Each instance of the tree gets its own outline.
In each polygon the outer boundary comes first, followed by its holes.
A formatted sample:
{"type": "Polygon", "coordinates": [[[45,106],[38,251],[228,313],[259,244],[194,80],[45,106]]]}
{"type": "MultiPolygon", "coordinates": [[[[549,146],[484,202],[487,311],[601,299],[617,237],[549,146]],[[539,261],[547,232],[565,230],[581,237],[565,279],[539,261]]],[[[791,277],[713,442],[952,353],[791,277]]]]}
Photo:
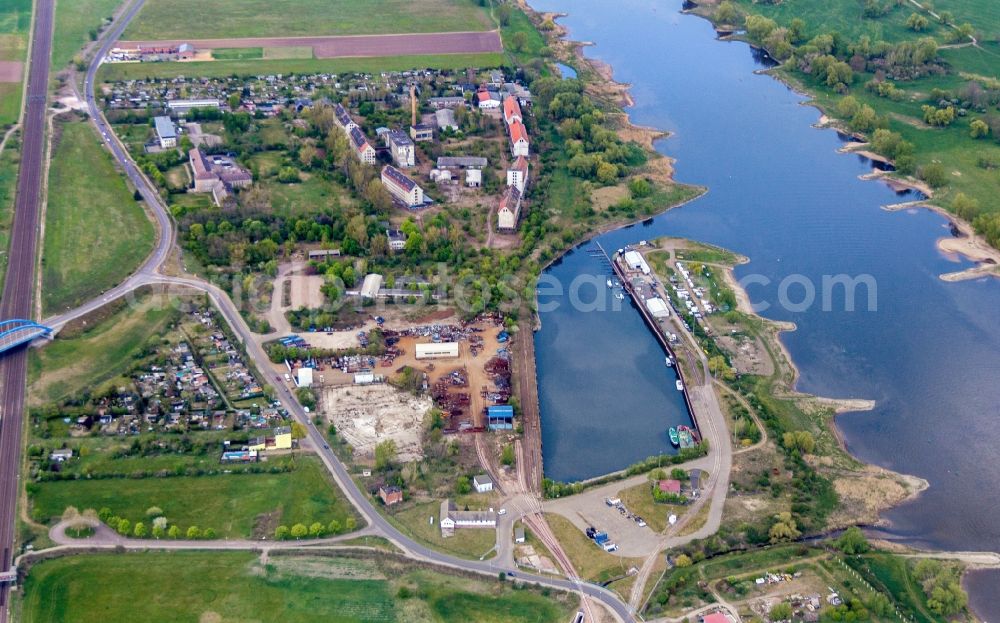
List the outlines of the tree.
{"type": "Polygon", "coordinates": [[[471,485],[470,480],[467,476],[461,476],[456,480],[455,487],[456,494],[460,495],[464,495],[470,493],[472,489],[471,485]]]}
{"type": "Polygon", "coordinates": [[[212,528],[206,528],[203,533],[203,538],[208,539],[213,539],[217,538],[217,532],[212,528]]]}
{"type": "Polygon", "coordinates": [[[143,522],[138,522],[134,525],[133,534],[136,538],[144,538],[147,534],[147,528],[143,522]]]}
{"type": "Polygon", "coordinates": [[[906,21],[906,27],[916,32],[921,32],[927,28],[929,24],[929,20],[924,16],[917,13],[912,13],[906,21]]]}
{"type": "Polygon", "coordinates": [[[284,525],[279,525],[276,529],[274,535],[276,539],[280,540],[284,540],[288,538],[290,532],[288,527],[284,525]]]}
{"type": "Polygon", "coordinates": [[[126,519],[119,519],[116,527],[116,531],[121,535],[125,536],[129,534],[131,529],[131,522],[126,519]]]}
{"type": "Polygon", "coordinates": [[[240,107],[241,101],[241,97],[239,93],[235,92],[230,94],[228,98],[227,103],[230,109],[235,111],[240,107]]]}
{"type": "Polygon", "coordinates": [[[688,567],[692,565],[692,560],[688,555],[684,554],[679,554],[676,558],[674,562],[676,567],[681,568],[688,567]]]}
{"type": "Polygon", "coordinates": [[[714,15],[716,22],[723,24],[730,25],[734,24],[738,21],[739,15],[735,5],[729,0],[725,0],[720,3],[714,15]]]}
{"type": "Polygon", "coordinates": [[[192,525],[187,529],[186,534],[186,538],[190,540],[195,540],[201,538],[202,534],[200,529],[196,526],[192,525]]]}
{"type": "Polygon", "coordinates": [[[512,10],[510,5],[506,4],[500,4],[496,10],[496,16],[498,21],[501,26],[505,26],[509,25],[511,17],[512,10]]]}
{"type": "Polygon", "coordinates": [[[785,432],[782,438],[782,442],[784,447],[789,450],[797,450],[803,454],[811,454],[815,449],[815,440],[812,434],[808,431],[785,432]]]}
{"type": "Polygon", "coordinates": [[[318,538],[322,537],[325,531],[325,528],[323,524],[319,522],[313,522],[309,527],[309,536],[313,538],[318,538]]]}
{"type": "Polygon", "coordinates": [[[340,534],[343,529],[341,522],[336,519],[330,521],[327,527],[327,532],[333,535],[340,534]]]}
{"type": "Polygon", "coordinates": [[[510,466],[514,465],[515,461],[515,457],[514,448],[513,444],[508,444],[503,447],[501,454],[501,463],[506,466],[510,466]]]}
{"type": "Polygon", "coordinates": [[[164,535],[164,530],[162,527],[154,525],[152,529],[152,536],[156,539],[161,539],[164,535]]]}
{"type": "Polygon", "coordinates": [[[179,526],[175,525],[171,525],[167,533],[170,539],[176,539],[180,537],[181,533],[179,526]]]}
{"type": "Polygon", "coordinates": [[[302,424],[298,422],[292,422],[291,427],[291,435],[293,439],[304,439],[307,435],[307,431],[306,427],[302,424]]]}
{"type": "Polygon", "coordinates": [[[292,537],[298,540],[308,535],[308,529],[303,523],[297,523],[292,526],[290,533],[292,537]]]}
{"type": "Polygon", "coordinates": [[[80,513],[78,509],[74,506],[67,506],[62,515],[62,522],[74,522],[80,518],[80,513]]]}
{"type": "Polygon", "coordinates": [[[769,530],[770,543],[774,543],[793,540],[799,537],[802,533],[797,529],[797,525],[790,512],[782,512],[775,516],[774,522],[769,530]]]}
{"type": "Polygon", "coordinates": [[[344,523],[346,533],[347,532],[351,532],[355,530],[357,526],[356,518],[352,517],[348,517],[344,523]]]}
{"type": "Polygon", "coordinates": [[[970,122],[970,136],[975,139],[987,137],[990,133],[990,127],[986,122],[980,119],[975,119],[970,122]]]}
{"type": "Polygon", "coordinates": [[[979,202],[975,199],[969,197],[963,193],[959,192],[952,201],[952,209],[957,215],[966,220],[971,221],[979,214],[979,202]]]}
{"type": "Polygon", "coordinates": [[[768,614],[768,619],[771,621],[782,621],[791,619],[792,615],[792,608],[790,604],[786,602],[782,602],[772,607],[768,614]]]}
{"type": "Polygon", "coordinates": [[[934,188],[939,188],[948,184],[948,176],[943,166],[939,163],[931,163],[920,167],[918,174],[920,178],[934,188]]]}
{"type": "Polygon", "coordinates": [[[375,466],[376,470],[383,470],[389,467],[395,462],[397,455],[397,447],[395,441],[390,438],[376,445],[374,453],[375,455],[375,466]]]}
{"type": "Polygon", "coordinates": [[[860,529],[856,526],[852,526],[846,530],[840,538],[836,540],[836,545],[844,554],[853,555],[867,552],[870,547],[866,538],[860,529]]]}
{"type": "Polygon", "coordinates": [[[510,44],[512,49],[516,52],[521,52],[525,50],[527,43],[527,35],[522,31],[516,31],[511,37],[510,44]]]}
{"type": "Polygon", "coordinates": [[[161,507],[155,506],[151,506],[145,511],[145,515],[150,518],[154,518],[162,516],[164,513],[161,507]]]}
{"type": "Polygon", "coordinates": [[[877,121],[877,115],[875,110],[870,106],[866,104],[860,107],[850,120],[849,124],[852,130],[860,132],[868,132],[875,129],[877,121]]]}

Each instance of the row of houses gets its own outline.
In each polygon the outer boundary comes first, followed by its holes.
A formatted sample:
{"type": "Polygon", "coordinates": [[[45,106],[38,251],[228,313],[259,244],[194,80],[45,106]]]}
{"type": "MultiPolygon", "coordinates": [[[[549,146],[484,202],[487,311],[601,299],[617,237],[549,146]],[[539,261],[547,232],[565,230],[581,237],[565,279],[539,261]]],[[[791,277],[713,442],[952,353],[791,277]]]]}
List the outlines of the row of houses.
{"type": "Polygon", "coordinates": [[[511,154],[515,160],[507,170],[507,186],[500,200],[497,211],[497,230],[502,233],[513,233],[517,229],[520,218],[522,199],[526,190],[529,170],[530,142],[519,100],[515,95],[508,95],[503,101],[503,119],[509,135],[511,154]]]}

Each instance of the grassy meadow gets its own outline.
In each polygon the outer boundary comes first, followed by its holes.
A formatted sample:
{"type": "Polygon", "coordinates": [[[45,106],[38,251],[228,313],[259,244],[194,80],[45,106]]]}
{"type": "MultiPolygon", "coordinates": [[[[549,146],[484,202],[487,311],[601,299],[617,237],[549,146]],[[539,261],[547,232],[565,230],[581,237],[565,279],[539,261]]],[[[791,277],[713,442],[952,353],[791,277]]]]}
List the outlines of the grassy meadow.
{"type": "Polygon", "coordinates": [[[155,239],[154,227],[140,203],[135,201],[123,177],[113,164],[111,157],[100,144],[91,126],[81,120],[57,124],[52,165],[50,169],[42,258],[42,298],[44,313],[55,313],[80,304],[122,281],[141,264],[151,250],[155,239]]]}
{"type": "Polygon", "coordinates": [[[127,40],[230,38],[274,36],[347,35],[489,30],[493,27],[485,10],[472,0],[422,0],[418,2],[403,0],[322,0],[219,0],[209,3],[192,0],[149,0],[122,36],[127,40]]]}
{"type": "Polygon", "coordinates": [[[92,40],[90,35],[95,34],[106,18],[110,18],[121,0],[74,0],[70,2],[56,2],[55,21],[51,60],[53,70],[59,70],[68,65],[83,47],[92,40]]]}
{"type": "Polygon", "coordinates": [[[107,554],[68,557],[45,562],[33,567],[24,586],[20,618],[27,623],[130,621],[189,622],[281,621],[285,623],[329,622],[336,623],[412,621],[443,623],[474,621],[481,623],[559,623],[569,620],[577,605],[577,597],[561,593],[544,594],[534,589],[513,590],[510,585],[485,579],[451,576],[389,560],[374,562],[358,559],[300,555],[272,556],[264,566],[254,554],[238,552],[177,552],[173,553],[107,554]]]}

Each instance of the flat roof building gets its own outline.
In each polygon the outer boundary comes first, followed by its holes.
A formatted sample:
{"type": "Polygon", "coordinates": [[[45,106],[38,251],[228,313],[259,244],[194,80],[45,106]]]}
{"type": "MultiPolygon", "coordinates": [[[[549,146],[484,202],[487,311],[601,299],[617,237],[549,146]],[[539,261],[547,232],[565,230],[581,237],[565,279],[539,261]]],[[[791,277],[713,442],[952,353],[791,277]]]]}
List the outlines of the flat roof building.
{"type": "Polygon", "coordinates": [[[383,278],[381,274],[371,273],[365,276],[360,292],[362,298],[374,299],[378,296],[379,290],[382,288],[383,278]]]}
{"type": "Polygon", "coordinates": [[[459,355],[459,346],[457,342],[444,342],[440,343],[418,343],[415,347],[415,355],[416,359],[446,358],[457,358],[459,355]]]}
{"type": "Polygon", "coordinates": [[[486,167],[488,163],[488,159],[484,157],[466,156],[451,157],[443,156],[438,158],[436,162],[438,169],[450,169],[473,168],[481,169],[486,167]]]}
{"type": "Polygon", "coordinates": [[[167,103],[168,109],[179,114],[184,114],[194,108],[204,108],[219,109],[221,105],[218,99],[180,99],[178,100],[172,100],[167,103]]]}
{"type": "Polygon", "coordinates": [[[393,160],[399,168],[405,168],[415,166],[415,144],[407,134],[399,130],[391,130],[383,134],[383,139],[386,145],[389,149],[393,160]]]}

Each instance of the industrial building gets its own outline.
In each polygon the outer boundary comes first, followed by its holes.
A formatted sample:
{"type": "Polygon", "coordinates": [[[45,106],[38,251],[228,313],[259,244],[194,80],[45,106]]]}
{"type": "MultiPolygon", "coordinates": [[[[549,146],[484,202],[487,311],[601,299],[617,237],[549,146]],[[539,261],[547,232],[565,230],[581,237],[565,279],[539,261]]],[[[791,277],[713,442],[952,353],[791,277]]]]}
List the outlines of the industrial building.
{"type": "Polygon", "coordinates": [[[669,316],[669,309],[665,301],[658,297],[652,297],[645,300],[645,305],[647,309],[654,318],[665,318],[669,316]]]}
{"type": "Polygon", "coordinates": [[[177,145],[177,135],[175,126],[172,120],[166,116],[158,116],[154,118],[154,125],[160,147],[164,149],[175,148],[177,145]]]}
{"type": "Polygon", "coordinates": [[[514,411],[512,406],[508,405],[496,405],[487,407],[487,422],[489,430],[513,430],[514,411]]]}
{"type": "Polygon", "coordinates": [[[492,478],[486,474],[481,474],[473,477],[473,487],[477,493],[485,493],[493,491],[494,484],[492,478]]]}
{"type": "Polygon", "coordinates": [[[300,387],[311,387],[313,384],[313,368],[309,367],[302,367],[297,370],[297,385],[300,387]]]}
{"type": "Polygon", "coordinates": [[[202,108],[219,109],[221,105],[218,99],[183,99],[179,100],[170,100],[167,105],[169,110],[178,114],[182,115],[195,108],[202,108]]]}
{"type": "Polygon", "coordinates": [[[416,359],[448,358],[457,358],[459,355],[459,344],[456,342],[443,342],[439,343],[420,343],[415,345],[415,355],[416,359]]]}
{"type": "Polygon", "coordinates": [[[413,141],[420,142],[434,141],[434,132],[433,127],[427,124],[420,123],[410,127],[410,136],[413,141]]]}
{"type": "Polygon", "coordinates": [[[645,275],[649,275],[651,271],[645,260],[639,252],[632,250],[624,252],[623,258],[627,266],[632,270],[639,270],[645,275]]]}
{"type": "Polygon", "coordinates": [[[373,299],[377,297],[378,293],[382,286],[383,280],[383,276],[375,273],[371,273],[365,276],[360,292],[360,296],[363,298],[373,299]]]}

